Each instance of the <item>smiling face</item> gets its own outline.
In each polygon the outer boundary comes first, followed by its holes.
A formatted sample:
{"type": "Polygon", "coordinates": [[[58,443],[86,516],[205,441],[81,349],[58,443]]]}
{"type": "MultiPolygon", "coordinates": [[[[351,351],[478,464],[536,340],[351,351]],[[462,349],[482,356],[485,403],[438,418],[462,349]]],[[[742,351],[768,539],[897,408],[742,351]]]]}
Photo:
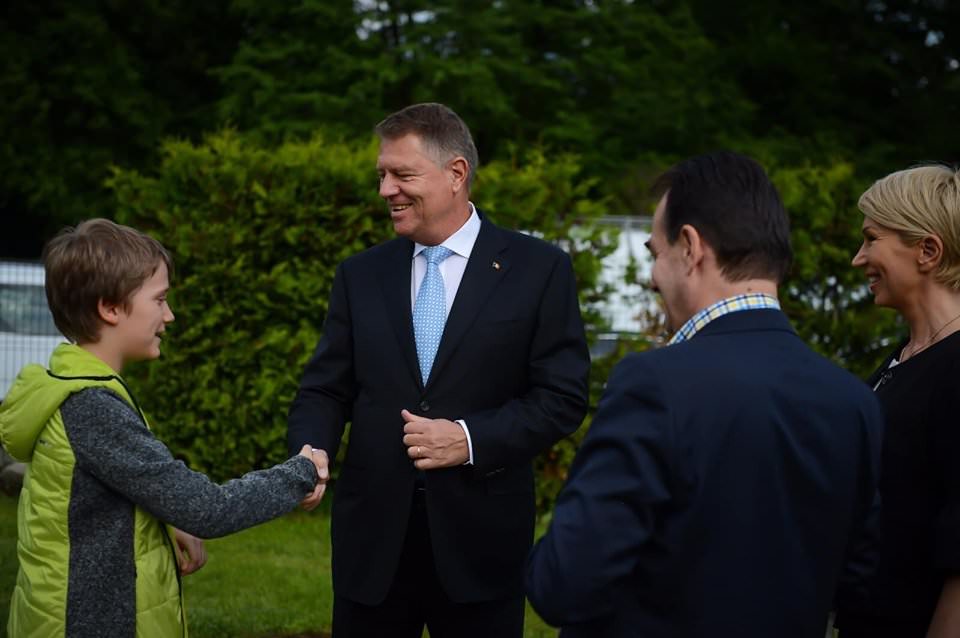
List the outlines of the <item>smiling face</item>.
{"type": "Polygon", "coordinates": [[[466,192],[466,162],[461,158],[454,158],[440,166],[417,135],[409,134],[399,138],[381,140],[377,168],[380,179],[380,196],[388,203],[395,232],[399,235],[426,245],[440,244],[462,226],[469,215],[466,192]]]}
{"type": "Polygon", "coordinates": [[[913,298],[919,291],[923,276],[918,267],[919,247],[906,245],[899,234],[894,230],[878,224],[868,217],[864,217],[862,229],[864,241],[851,262],[853,266],[863,268],[869,282],[869,289],[874,294],[875,304],[897,309],[901,311],[910,304],[913,298]]]}
{"type": "Polygon", "coordinates": [[[160,348],[161,336],[167,324],[174,320],[174,316],[167,302],[167,293],[169,289],[168,271],[166,264],[161,262],[154,273],[130,298],[125,309],[120,309],[116,329],[116,337],[114,342],[119,350],[120,358],[124,364],[135,361],[154,359],[160,357],[160,348]]]}

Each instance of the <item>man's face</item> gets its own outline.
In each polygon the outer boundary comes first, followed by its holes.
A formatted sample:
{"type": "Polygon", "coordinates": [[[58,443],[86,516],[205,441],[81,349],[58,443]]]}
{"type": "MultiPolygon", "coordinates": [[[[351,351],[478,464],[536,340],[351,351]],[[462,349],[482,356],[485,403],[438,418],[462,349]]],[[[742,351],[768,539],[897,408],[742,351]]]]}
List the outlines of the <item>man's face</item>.
{"type": "Polygon", "coordinates": [[[679,329],[693,314],[690,310],[688,285],[689,265],[683,257],[683,250],[680,240],[671,245],[668,241],[665,225],[665,211],[668,193],[659,201],[654,214],[651,235],[647,245],[654,259],[651,278],[652,288],[661,295],[667,316],[668,328],[672,331],[679,329]]]}
{"type": "Polygon", "coordinates": [[[451,230],[451,224],[457,213],[455,197],[454,177],[449,167],[438,165],[417,134],[409,134],[401,138],[381,140],[377,168],[380,179],[379,193],[389,205],[392,222],[396,233],[422,244],[433,245],[441,243],[459,226],[454,223],[451,230]]]}

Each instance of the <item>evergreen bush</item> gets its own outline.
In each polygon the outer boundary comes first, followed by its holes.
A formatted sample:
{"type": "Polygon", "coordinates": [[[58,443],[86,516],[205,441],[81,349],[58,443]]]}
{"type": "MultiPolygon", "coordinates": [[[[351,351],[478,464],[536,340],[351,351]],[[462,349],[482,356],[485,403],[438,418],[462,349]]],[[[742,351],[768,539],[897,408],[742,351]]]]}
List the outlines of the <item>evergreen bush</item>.
{"type": "MultiPolygon", "coordinates": [[[[222,480],[286,458],[286,416],[304,365],[320,337],[335,268],[344,258],[394,236],[389,216],[377,190],[376,141],[351,143],[330,139],[319,133],[308,141],[291,141],[276,147],[265,147],[232,131],[222,131],[197,144],[171,140],[162,148],[162,160],[153,175],[115,168],[109,185],[117,201],[117,220],[151,233],[173,252],[175,268],[170,299],[177,320],[169,327],[161,360],[137,367],[129,375],[158,435],[192,467],[222,480]]],[[[578,157],[566,154],[548,158],[534,148],[480,169],[473,200],[496,224],[529,232],[561,245],[572,255],[587,329],[591,337],[606,327],[595,307],[609,292],[600,280],[601,261],[615,248],[616,231],[595,223],[609,212],[609,200],[595,195],[595,182],[582,177],[578,157]]],[[[543,509],[550,505],[575,449],[576,440],[564,443],[540,459],[543,509]]],[[[595,363],[593,401],[608,371],[609,361],[595,363]]]]}

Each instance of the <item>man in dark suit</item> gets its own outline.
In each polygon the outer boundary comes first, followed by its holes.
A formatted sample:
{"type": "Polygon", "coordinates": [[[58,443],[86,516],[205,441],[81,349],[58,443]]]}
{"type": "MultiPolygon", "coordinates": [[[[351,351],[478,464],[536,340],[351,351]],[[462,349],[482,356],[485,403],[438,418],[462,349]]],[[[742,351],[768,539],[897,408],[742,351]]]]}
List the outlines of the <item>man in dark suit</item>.
{"type": "Polygon", "coordinates": [[[352,425],[335,492],[332,516],[334,603],[333,636],[420,636],[426,623],[432,637],[520,637],[523,629],[523,565],[532,541],[534,516],[533,458],[580,425],[586,410],[589,361],[570,259],[560,249],[529,236],[495,227],[467,198],[478,156],[468,128],[454,112],[440,104],[418,104],[387,117],[376,129],[381,141],[377,165],[381,196],[386,200],[398,238],[347,259],[337,268],[322,339],[307,367],[289,415],[288,443],[298,449],[307,442],[335,457],[347,421],[352,425]]]}
{"type": "Polygon", "coordinates": [[[652,278],[675,334],[667,347],[626,357],[615,369],[558,501],[549,530],[530,555],[526,584],[532,606],[551,624],[564,626],[563,637],[636,637],[823,638],[844,559],[861,532],[876,489],[882,418],[869,387],[806,348],[779,308],[777,289],[791,262],[788,221],[777,192],[758,163],[733,153],[717,153],[680,162],[657,181],[658,202],[648,246],[654,257],[652,278]]]}

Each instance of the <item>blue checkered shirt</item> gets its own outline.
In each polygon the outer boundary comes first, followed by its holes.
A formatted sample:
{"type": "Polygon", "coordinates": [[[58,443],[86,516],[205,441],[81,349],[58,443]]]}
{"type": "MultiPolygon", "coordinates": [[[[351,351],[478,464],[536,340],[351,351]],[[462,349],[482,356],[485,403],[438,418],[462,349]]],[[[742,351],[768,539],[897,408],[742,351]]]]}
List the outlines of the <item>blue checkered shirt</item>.
{"type": "Polygon", "coordinates": [[[692,316],[672,337],[667,345],[673,345],[690,339],[712,321],[724,315],[738,311],[762,309],[780,309],[780,304],[776,297],[760,293],[750,293],[730,297],[719,301],[703,309],[692,316]]]}

